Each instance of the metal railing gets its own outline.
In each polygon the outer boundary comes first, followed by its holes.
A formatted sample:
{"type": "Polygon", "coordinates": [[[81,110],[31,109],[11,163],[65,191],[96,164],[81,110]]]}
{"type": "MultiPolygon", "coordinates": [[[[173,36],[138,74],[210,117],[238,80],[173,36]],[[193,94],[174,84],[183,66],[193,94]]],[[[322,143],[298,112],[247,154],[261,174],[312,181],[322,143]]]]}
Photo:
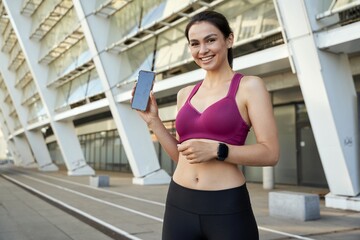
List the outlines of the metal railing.
{"type": "Polygon", "coordinates": [[[70,34],[66,36],[65,37],[65,38],[52,48],[43,56],[40,58],[39,62],[42,63],[49,64],[60,56],[74,45],[84,38],[84,35],[82,30],[80,26],[77,29],[70,34]]]}
{"type": "Polygon", "coordinates": [[[42,20],[35,30],[31,33],[30,38],[40,40],[60,21],[73,6],[73,4],[71,0],[63,0],[56,5],[53,10],[49,12],[47,16],[42,20]]]}
{"type": "Polygon", "coordinates": [[[197,13],[214,7],[222,3],[227,0],[216,0],[209,3],[203,1],[195,0],[180,10],[153,23],[148,25],[144,28],[140,28],[138,31],[123,38],[109,46],[106,50],[107,51],[115,53],[120,53],[129,49],[145,41],[154,36],[158,35],[168,29],[174,27],[190,18],[197,13]],[[200,7],[194,11],[194,6],[200,7]]]}
{"type": "Polygon", "coordinates": [[[324,18],[329,17],[333,15],[350,9],[355,7],[360,6],[360,0],[346,1],[333,0],[328,10],[323,13],[317,14],[316,19],[319,20],[324,18]]]}
{"type": "Polygon", "coordinates": [[[123,8],[128,4],[134,0],[109,0],[99,6],[93,13],[107,18],[113,15],[117,12],[121,10],[123,8]]]}
{"type": "Polygon", "coordinates": [[[28,0],[24,1],[22,8],[20,12],[24,15],[29,17],[33,15],[34,13],[44,1],[42,0],[28,0]]]}

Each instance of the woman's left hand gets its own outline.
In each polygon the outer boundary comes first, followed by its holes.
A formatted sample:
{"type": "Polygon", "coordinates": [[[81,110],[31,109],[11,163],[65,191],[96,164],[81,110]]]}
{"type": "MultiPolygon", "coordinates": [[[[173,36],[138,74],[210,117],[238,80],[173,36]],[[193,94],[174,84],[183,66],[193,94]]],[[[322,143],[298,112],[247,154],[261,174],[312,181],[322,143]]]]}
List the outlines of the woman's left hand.
{"type": "Polygon", "coordinates": [[[216,142],[194,141],[188,141],[181,144],[178,144],[178,149],[179,153],[185,157],[188,161],[190,164],[201,163],[209,161],[215,159],[217,155],[217,149],[218,145],[216,142]]]}

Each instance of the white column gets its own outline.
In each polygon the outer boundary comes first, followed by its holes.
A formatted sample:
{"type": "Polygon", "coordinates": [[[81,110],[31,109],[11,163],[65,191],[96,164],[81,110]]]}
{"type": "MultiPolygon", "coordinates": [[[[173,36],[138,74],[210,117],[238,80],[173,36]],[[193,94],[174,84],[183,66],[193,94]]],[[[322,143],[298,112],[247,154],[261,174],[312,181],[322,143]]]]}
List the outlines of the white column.
{"type": "MultiPolygon", "coordinates": [[[[10,65],[9,64],[9,56],[4,53],[0,50],[0,71],[3,77],[3,80],[11,97],[14,106],[19,118],[19,120],[24,130],[25,135],[32,150],[38,165],[39,170],[44,171],[57,171],[58,167],[54,164],[52,162],[49,151],[40,129],[29,131],[27,129],[28,124],[27,121],[29,119],[28,114],[28,109],[21,103],[22,95],[21,90],[15,87],[16,79],[16,74],[10,71],[6,66],[10,65]]],[[[0,42],[3,42],[2,36],[0,36],[0,42]]]]}
{"type": "Polygon", "coordinates": [[[13,137],[15,145],[16,145],[19,156],[21,159],[21,166],[25,167],[26,168],[34,168],[38,167],[38,164],[35,163],[32,151],[26,138],[24,135],[18,135],[13,137]]]}
{"type": "Polygon", "coordinates": [[[54,171],[58,171],[59,169],[52,161],[48,148],[41,130],[36,130],[38,131],[25,131],[25,134],[30,144],[32,150],[34,154],[36,160],[38,164],[39,170],[46,172],[54,171]]]}
{"type": "Polygon", "coordinates": [[[132,110],[129,104],[117,103],[115,99],[118,90],[113,88],[122,76],[120,75],[129,72],[129,63],[128,59],[124,54],[116,55],[104,51],[107,48],[110,25],[109,19],[92,14],[94,13],[96,0],[74,0],[74,5],[82,26],[83,31],[93,57],[93,59],[104,89],[106,89],[105,94],[109,102],[109,106],[126,153],[134,176],[133,183],[138,184],[155,184],[168,183],[170,179],[169,175],[163,170],[160,167],[151,137],[147,126],[138,115],[136,111],[132,110]]]}
{"type": "Polygon", "coordinates": [[[7,143],[7,146],[8,150],[13,158],[15,165],[21,165],[21,159],[19,158],[19,154],[17,153],[15,145],[12,139],[10,139],[10,133],[7,126],[4,115],[3,114],[1,110],[0,113],[0,121],[1,129],[7,143]]]}
{"type": "Polygon", "coordinates": [[[2,113],[1,108],[0,110],[0,161],[4,159],[6,159],[5,153],[7,149],[7,145],[8,135],[5,129],[6,127],[2,113]]]}
{"type": "Polygon", "coordinates": [[[8,146],[8,150],[9,150],[12,157],[15,165],[20,166],[21,164],[21,158],[20,160],[19,155],[16,149],[15,144],[13,140],[8,140],[10,141],[7,141],[8,146]]]}
{"type": "Polygon", "coordinates": [[[41,43],[33,39],[29,39],[29,34],[31,33],[32,25],[31,19],[21,14],[22,1],[2,0],[6,9],[24,55],[28,64],[41,99],[50,121],[50,124],[61,151],[63,158],[68,170],[68,175],[94,175],[95,173],[91,167],[87,165],[78,139],[75,130],[72,120],[61,122],[57,122],[54,120],[55,112],[55,101],[56,91],[47,87],[47,79],[49,71],[49,67],[38,63],[38,59],[40,55],[41,43]]]}
{"type": "MultiPolygon", "coordinates": [[[[29,142],[25,140],[23,136],[17,135],[19,136],[13,136],[14,144],[17,150],[16,153],[16,158],[19,165],[26,167],[36,167],[35,159],[34,158],[30,147],[28,143],[29,142]]],[[[10,110],[8,105],[4,103],[5,98],[5,94],[1,88],[0,91],[0,102],[2,102],[2,104],[0,104],[0,108],[3,114],[4,119],[8,126],[9,130],[9,134],[13,134],[15,131],[15,124],[13,119],[11,119],[10,114],[10,110]]]]}
{"type": "Polygon", "coordinates": [[[317,11],[320,4],[316,1],[292,0],[276,0],[279,7],[280,16],[283,21],[288,43],[289,45],[304,99],[327,180],[331,193],[337,195],[355,196],[360,193],[360,180],[358,128],[356,94],[348,59],[345,54],[336,54],[324,51],[318,49],[314,32],[318,27],[310,20],[316,17],[312,14],[317,11]]]}
{"type": "Polygon", "coordinates": [[[274,189],[275,185],[275,180],[274,167],[270,166],[266,166],[268,167],[263,167],[263,188],[267,190],[269,190],[274,189]]]}

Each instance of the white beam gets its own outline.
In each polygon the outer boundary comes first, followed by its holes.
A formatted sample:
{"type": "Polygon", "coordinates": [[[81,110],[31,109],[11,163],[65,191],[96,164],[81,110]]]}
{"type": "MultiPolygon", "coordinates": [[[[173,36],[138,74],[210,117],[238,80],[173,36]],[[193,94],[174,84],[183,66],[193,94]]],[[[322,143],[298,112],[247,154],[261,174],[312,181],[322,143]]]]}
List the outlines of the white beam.
{"type": "Polygon", "coordinates": [[[64,122],[54,122],[55,110],[56,91],[47,87],[47,80],[49,73],[49,67],[41,64],[38,62],[41,51],[41,43],[33,39],[29,39],[32,28],[32,22],[30,18],[21,14],[20,10],[22,6],[21,1],[3,0],[3,2],[8,14],[14,30],[25,57],[28,64],[45,110],[50,121],[50,124],[60,148],[63,158],[68,170],[68,175],[94,175],[95,173],[91,167],[87,165],[78,139],[75,130],[72,120],[64,122]]]}
{"type": "Polygon", "coordinates": [[[356,95],[349,62],[346,54],[335,54],[323,51],[317,48],[315,36],[309,19],[314,16],[308,16],[310,8],[314,13],[314,8],[318,7],[317,1],[297,0],[290,1],[284,0],[276,0],[280,10],[281,17],[283,20],[289,46],[292,52],[297,74],[315,138],[330,190],[334,194],[341,195],[354,196],[360,193],[360,173],[358,152],[359,148],[358,143],[358,127],[356,95]]]}
{"type": "Polygon", "coordinates": [[[151,137],[148,128],[144,122],[139,116],[136,111],[132,110],[129,104],[125,103],[120,104],[116,102],[115,97],[120,89],[114,88],[120,78],[130,72],[129,61],[125,54],[115,55],[105,51],[107,47],[110,25],[109,19],[100,17],[93,14],[96,0],[74,0],[74,6],[81,22],[82,28],[90,50],[99,76],[107,99],[109,103],[109,107],[121,139],[134,176],[133,182],[137,184],[151,184],[168,183],[170,179],[169,175],[163,170],[160,167],[151,137]]]}
{"type": "MultiPolygon", "coordinates": [[[[39,170],[46,171],[57,171],[58,167],[54,164],[52,162],[49,151],[46,144],[40,129],[36,129],[31,132],[27,130],[28,120],[29,119],[28,112],[29,112],[23,104],[21,104],[22,94],[21,90],[15,87],[16,81],[16,74],[10,71],[6,66],[8,66],[10,57],[6,54],[0,51],[0,71],[3,77],[3,80],[6,86],[9,93],[23,129],[24,129],[24,134],[28,141],[26,141],[30,146],[38,164],[39,170]]],[[[3,42],[2,36],[0,36],[0,42],[3,42]]]]}
{"type": "MultiPolygon", "coordinates": [[[[19,166],[20,165],[25,167],[32,166],[30,167],[34,167],[36,166],[35,161],[28,142],[22,135],[13,136],[14,144],[17,150],[13,152],[19,166]]],[[[13,119],[11,119],[10,115],[9,106],[6,104],[0,104],[0,108],[2,113],[3,113],[4,120],[8,125],[9,132],[7,135],[13,134],[11,133],[15,131],[15,124],[13,119]]],[[[0,102],[5,102],[3,101],[5,97],[5,93],[1,88],[0,91],[0,102]]]]}
{"type": "Polygon", "coordinates": [[[1,129],[4,137],[7,144],[7,149],[10,153],[13,158],[15,165],[19,165],[21,164],[21,160],[18,156],[20,155],[17,152],[12,139],[10,139],[9,135],[10,135],[7,124],[5,120],[5,118],[2,112],[3,111],[0,111],[0,115],[1,129]]]}

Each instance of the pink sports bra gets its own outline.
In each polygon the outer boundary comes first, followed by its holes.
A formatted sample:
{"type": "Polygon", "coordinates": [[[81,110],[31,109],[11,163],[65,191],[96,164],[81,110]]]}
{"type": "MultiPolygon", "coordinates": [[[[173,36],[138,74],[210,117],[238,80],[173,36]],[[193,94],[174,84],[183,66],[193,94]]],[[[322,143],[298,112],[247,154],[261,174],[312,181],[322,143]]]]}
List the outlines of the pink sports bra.
{"type": "Polygon", "coordinates": [[[202,81],[196,84],[185,103],[179,111],[176,118],[176,127],[179,137],[179,143],[191,139],[210,139],[234,145],[244,145],[249,129],[249,127],[240,114],[235,98],[237,90],[243,75],[236,73],[231,82],[229,90],[226,96],[211,105],[201,113],[193,107],[190,101],[202,84],[202,81]]]}

